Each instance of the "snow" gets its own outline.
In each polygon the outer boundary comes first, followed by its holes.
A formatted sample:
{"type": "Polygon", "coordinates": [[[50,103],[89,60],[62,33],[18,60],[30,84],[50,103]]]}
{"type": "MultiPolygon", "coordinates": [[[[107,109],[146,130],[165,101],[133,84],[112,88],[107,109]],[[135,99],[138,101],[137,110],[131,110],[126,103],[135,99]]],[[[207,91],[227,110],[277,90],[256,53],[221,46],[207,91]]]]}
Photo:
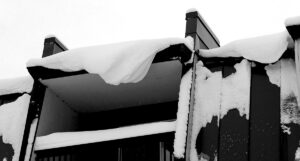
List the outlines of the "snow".
{"type": "Polygon", "coordinates": [[[298,40],[295,40],[295,46],[294,44],[295,48],[294,52],[296,54],[294,55],[295,57],[295,63],[296,73],[297,87],[299,88],[297,88],[300,93],[300,39],[296,39],[298,40]]]}
{"type": "Polygon", "coordinates": [[[45,39],[51,38],[55,38],[57,37],[53,34],[49,34],[45,36],[45,39]]]}
{"type": "Polygon", "coordinates": [[[281,62],[281,124],[287,124],[292,123],[299,124],[300,126],[300,117],[299,98],[298,88],[297,83],[295,61],[292,59],[282,59],[281,62]]]}
{"type": "Polygon", "coordinates": [[[176,128],[174,144],[174,156],[178,158],[183,158],[184,156],[186,140],[187,132],[188,116],[189,112],[190,94],[191,87],[192,81],[192,71],[191,69],[181,78],[179,97],[178,108],[177,115],[176,128]]]}
{"type": "Polygon", "coordinates": [[[296,161],[300,160],[300,147],[298,147],[295,154],[295,161],[296,161]]]}
{"type": "Polygon", "coordinates": [[[281,124],[281,128],[283,132],[283,133],[287,133],[289,136],[291,134],[291,130],[290,127],[285,126],[287,125],[281,124]]]}
{"type": "Polygon", "coordinates": [[[277,62],[273,64],[270,64],[266,66],[265,67],[266,72],[268,76],[269,80],[272,84],[277,85],[279,88],[280,86],[280,79],[281,79],[280,75],[281,77],[280,73],[281,75],[280,64],[281,64],[280,61],[277,62]]]}
{"type": "Polygon", "coordinates": [[[201,156],[199,161],[209,161],[209,159],[206,159],[202,157],[201,156]]]}
{"type": "MultiPolygon", "coordinates": [[[[194,47],[194,41],[196,41],[192,38],[194,37],[188,36],[187,35],[186,39],[189,43],[189,44],[190,47],[194,47]]],[[[193,52],[189,60],[183,63],[186,65],[188,64],[192,64],[194,60],[195,53],[193,52]]]]}
{"type": "Polygon", "coordinates": [[[236,72],[228,76],[222,80],[222,84],[221,95],[222,95],[221,102],[221,118],[222,118],[226,115],[229,110],[234,109],[238,109],[241,116],[246,115],[246,118],[249,119],[250,94],[251,74],[251,64],[245,59],[238,63],[233,66],[236,70],[236,72]]]}
{"type": "Polygon", "coordinates": [[[290,17],[285,20],[285,26],[291,26],[300,25],[300,16],[295,16],[297,17],[290,17]]]}
{"type": "Polygon", "coordinates": [[[28,140],[28,144],[26,150],[25,160],[23,161],[28,161],[30,160],[31,152],[34,140],[35,134],[37,127],[38,119],[36,119],[38,118],[34,119],[31,125],[30,130],[30,134],[28,140]]]}
{"type": "Polygon", "coordinates": [[[187,10],[186,13],[197,12],[197,9],[195,8],[191,8],[187,10]]]}
{"type": "Polygon", "coordinates": [[[0,106],[0,135],[3,136],[3,142],[9,144],[11,144],[14,150],[14,152],[13,161],[18,161],[19,159],[20,150],[23,137],[23,134],[25,126],[26,119],[30,97],[28,94],[25,94],[20,97],[14,102],[6,104],[0,106]]]}
{"type": "Polygon", "coordinates": [[[202,128],[212,121],[213,117],[223,118],[231,109],[238,109],[241,116],[246,116],[247,119],[249,119],[250,95],[251,71],[251,63],[245,59],[240,62],[234,65],[236,72],[224,78],[222,76],[222,71],[211,72],[208,68],[204,67],[201,61],[197,63],[196,73],[195,104],[193,114],[193,118],[191,142],[191,151],[190,155],[191,161],[197,161],[202,158],[198,158],[198,154],[196,150],[196,140],[197,136],[202,128]]]}
{"type": "Polygon", "coordinates": [[[280,33],[269,35],[251,38],[234,41],[225,45],[221,47],[208,50],[201,49],[199,53],[201,56],[206,57],[243,57],[249,60],[250,60],[262,63],[273,63],[277,61],[282,55],[287,48],[288,46],[288,40],[290,36],[289,35],[286,31],[280,33]]]}
{"type": "Polygon", "coordinates": [[[190,155],[191,161],[198,161],[198,156],[195,145],[196,145],[196,140],[197,136],[200,131],[201,128],[206,126],[207,123],[211,122],[213,117],[215,116],[219,117],[220,106],[221,102],[221,88],[222,76],[222,72],[215,72],[213,73],[203,66],[202,62],[198,62],[197,64],[196,73],[195,104],[193,114],[192,136],[191,137],[191,151],[190,155]]]}
{"type": "Polygon", "coordinates": [[[175,131],[176,121],[171,121],[169,122],[157,122],[145,124],[130,126],[104,130],[90,131],[72,132],[68,132],[54,133],[49,135],[38,137],[36,139],[35,146],[35,150],[41,150],[57,148],[77,145],[93,143],[107,141],[121,139],[134,137],[141,136],[171,132],[175,131]]]}
{"type": "Polygon", "coordinates": [[[4,95],[16,93],[30,93],[32,89],[33,83],[34,82],[32,78],[30,76],[26,76],[26,77],[13,78],[7,79],[0,79],[0,95],[4,95]]]}
{"type": "Polygon", "coordinates": [[[70,50],[53,55],[45,58],[37,59],[33,59],[27,62],[27,67],[37,66],[41,66],[53,69],[57,69],[68,72],[75,71],[85,70],[90,73],[95,73],[104,79],[106,83],[117,85],[121,83],[134,83],[142,80],[147,73],[154,58],[157,53],[167,48],[171,45],[179,44],[183,43],[192,51],[193,45],[190,38],[167,38],[163,39],[141,40],[117,43],[113,44],[101,45],[81,48],[70,50]]]}
{"type": "Polygon", "coordinates": [[[193,53],[189,60],[183,63],[186,65],[191,64],[193,63],[195,54],[193,53]]]}

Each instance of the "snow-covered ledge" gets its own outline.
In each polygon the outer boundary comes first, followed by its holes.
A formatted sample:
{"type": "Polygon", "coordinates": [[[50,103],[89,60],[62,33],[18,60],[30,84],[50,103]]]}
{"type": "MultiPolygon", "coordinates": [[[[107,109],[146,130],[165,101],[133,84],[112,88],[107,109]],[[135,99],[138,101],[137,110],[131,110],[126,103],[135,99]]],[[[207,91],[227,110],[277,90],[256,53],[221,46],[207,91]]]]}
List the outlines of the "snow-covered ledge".
{"type": "Polygon", "coordinates": [[[35,145],[35,150],[41,150],[57,148],[70,146],[86,144],[100,142],[115,140],[135,137],[142,136],[171,132],[175,131],[175,121],[168,122],[157,122],[137,125],[117,128],[104,130],[89,131],[73,132],[67,132],[55,133],[45,136],[37,137],[35,145]]]}

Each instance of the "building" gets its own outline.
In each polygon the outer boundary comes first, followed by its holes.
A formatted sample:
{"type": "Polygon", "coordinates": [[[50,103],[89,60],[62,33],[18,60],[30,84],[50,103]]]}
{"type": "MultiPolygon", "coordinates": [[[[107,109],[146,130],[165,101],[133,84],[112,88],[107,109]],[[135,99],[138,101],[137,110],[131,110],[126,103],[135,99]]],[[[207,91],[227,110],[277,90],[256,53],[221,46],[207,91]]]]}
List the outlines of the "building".
{"type": "MultiPolygon", "coordinates": [[[[133,161],[137,160],[162,161],[185,160],[189,161],[202,160],[236,160],[243,161],[270,160],[291,161],[297,159],[300,139],[300,112],[298,101],[299,97],[295,89],[289,88],[297,86],[296,76],[295,69],[294,47],[288,47],[287,34],[278,34],[265,38],[242,41],[230,46],[219,47],[219,41],[197,11],[186,13],[186,36],[191,36],[193,40],[192,46],[188,43],[188,39],[168,39],[133,42],[75,50],[69,50],[55,37],[45,39],[43,55],[43,59],[30,62],[27,69],[34,80],[32,91],[27,88],[10,92],[2,92],[0,99],[3,104],[8,104],[25,95],[31,95],[26,100],[28,111],[23,132],[22,142],[19,146],[19,160],[28,160],[31,150],[33,155],[32,160],[44,161],[103,160],[133,161]],[[81,56],[83,51],[99,51],[99,49],[108,53],[116,53],[121,52],[121,63],[110,62],[110,55],[101,60],[100,66],[104,68],[108,62],[109,68],[99,75],[91,74],[90,70],[96,71],[85,64],[85,55],[81,56]],[[264,54],[279,52],[278,57],[271,60],[263,59],[264,54]],[[133,67],[131,70],[124,69],[124,66],[114,67],[124,62],[133,67]],[[139,57],[140,51],[147,52],[146,59],[139,57]],[[256,57],[250,54],[265,52],[256,57]],[[173,152],[179,157],[185,157],[180,159],[175,158],[173,152]],[[228,55],[222,57],[219,53],[228,55]],[[178,130],[179,125],[184,130],[178,130]],[[261,50],[266,48],[275,50],[261,50]],[[35,147],[31,146],[35,141],[35,147]],[[188,80],[185,85],[184,79],[188,80]],[[65,53],[57,56],[61,52],[65,53]]],[[[0,160],[12,160],[18,151],[12,146],[2,141],[0,147],[5,153],[0,153],[0,160]]]]}

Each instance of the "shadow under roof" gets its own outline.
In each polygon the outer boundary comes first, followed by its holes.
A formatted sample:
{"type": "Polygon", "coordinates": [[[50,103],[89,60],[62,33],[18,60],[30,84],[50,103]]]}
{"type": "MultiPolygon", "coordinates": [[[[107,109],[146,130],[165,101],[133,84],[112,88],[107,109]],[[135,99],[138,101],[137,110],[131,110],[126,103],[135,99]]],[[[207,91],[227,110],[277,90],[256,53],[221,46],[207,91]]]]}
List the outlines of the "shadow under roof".
{"type": "Polygon", "coordinates": [[[60,99],[77,112],[96,112],[115,109],[162,103],[176,101],[178,100],[179,87],[183,69],[183,65],[180,60],[184,61],[189,60],[192,52],[183,44],[179,44],[177,45],[173,45],[157,54],[147,74],[144,79],[137,83],[131,83],[121,84],[116,86],[105,83],[103,79],[99,75],[87,73],[86,71],[66,72],[58,70],[45,68],[40,66],[32,67],[28,67],[28,70],[35,80],[38,80],[57,95],[60,99]]]}

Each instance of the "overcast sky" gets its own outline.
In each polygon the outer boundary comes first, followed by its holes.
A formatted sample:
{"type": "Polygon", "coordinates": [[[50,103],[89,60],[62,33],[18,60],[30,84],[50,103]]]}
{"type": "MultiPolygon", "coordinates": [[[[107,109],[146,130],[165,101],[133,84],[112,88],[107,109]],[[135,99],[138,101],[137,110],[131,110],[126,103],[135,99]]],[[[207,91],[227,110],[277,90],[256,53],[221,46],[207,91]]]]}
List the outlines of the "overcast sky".
{"type": "Polygon", "coordinates": [[[8,78],[26,75],[26,61],[31,58],[41,57],[44,38],[48,35],[56,35],[69,49],[93,45],[140,39],[145,39],[171,37],[184,37],[185,29],[185,13],[187,9],[194,8],[198,10],[219,39],[222,45],[234,40],[279,32],[285,30],[284,21],[287,17],[300,15],[300,0],[194,0],[148,0],[146,1],[140,0],[33,0],[0,0],[0,78],[8,78]]]}

